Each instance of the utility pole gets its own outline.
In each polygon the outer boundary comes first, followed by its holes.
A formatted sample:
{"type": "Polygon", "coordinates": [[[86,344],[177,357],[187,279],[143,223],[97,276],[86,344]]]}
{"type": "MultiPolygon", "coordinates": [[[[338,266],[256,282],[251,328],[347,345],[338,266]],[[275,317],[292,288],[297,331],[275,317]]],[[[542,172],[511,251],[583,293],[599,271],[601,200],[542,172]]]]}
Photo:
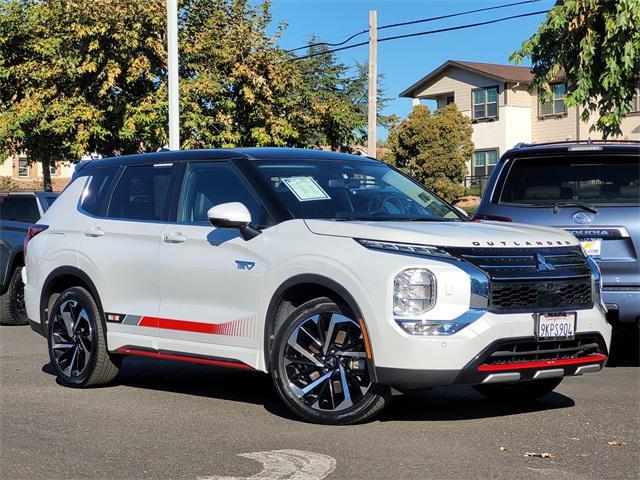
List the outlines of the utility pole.
{"type": "Polygon", "coordinates": [[[369,41],[368,84],[368,138],[367,151],[369,156],[376,157],[377,129],[377,10],[370,10],[369,15],[369,41]]]}
{"type": "Polygon", "coordinates": [[[167,8],[167,26],[168,48],[168,85],[169,107],[169,150],[180,150],[179,125],[179,82],[178,59],[178,27],[177,23],[178,13],[178,0],[166,0],[167,8]]]}

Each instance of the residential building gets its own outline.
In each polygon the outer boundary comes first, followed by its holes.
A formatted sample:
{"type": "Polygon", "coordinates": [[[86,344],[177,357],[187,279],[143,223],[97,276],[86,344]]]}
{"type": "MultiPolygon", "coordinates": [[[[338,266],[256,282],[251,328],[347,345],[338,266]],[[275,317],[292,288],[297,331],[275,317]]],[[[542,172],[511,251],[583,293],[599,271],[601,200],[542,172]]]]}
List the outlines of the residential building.
{"type": "MultiPolygon", "coordinates": [[[[26,155],[17,155],[5,159],[0,165],[0,177],[10,178],[15,185],[22,190],[33,190],[42,189],[43,179],[42,164],[37,162],[31,163],[26,155]]],[[[51,166],[51,178],[54,191],[60,191],[67,185],[70,180],[74,170],[72,164],[65,162],[51,166]]]]}
{"type": "MultiPolygon", "coordinates": [[[[533,75],[528,67],[449,60],[403,91],[399,96],[413,99],[414,106],[425,100],[435,101],[437,109],[454,102],[461,112],[471,118],[473,126],[473,140],[475,150],[467,165],[469,174],[466,184],[477,184],[489,175],[500,156],[519,142],[536,143],[572,140],[602,139],[600,132],[589,132],[594,118],[589,123],[581,122],[578,108],[565,106],[564,100],[566,85],[561,80],[554,84],[552,98],[542,102],[535,90],[529,90],[533,75]]],[[[621,126],[622,136],[617,139],[640,140],[640,86],[633,101],[632,112],[624,118],[621,126]]]]}

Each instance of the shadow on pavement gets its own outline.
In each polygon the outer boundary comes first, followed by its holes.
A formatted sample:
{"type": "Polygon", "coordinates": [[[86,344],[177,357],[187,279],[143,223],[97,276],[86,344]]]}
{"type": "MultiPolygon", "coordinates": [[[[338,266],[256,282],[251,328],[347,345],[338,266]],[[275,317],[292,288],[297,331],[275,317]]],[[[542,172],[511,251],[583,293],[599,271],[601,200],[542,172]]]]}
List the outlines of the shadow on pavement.
{"type": "MultiPolygon", "coordinates": [[[[162,360],[128,357],[123,360],[123,367],[115,381],[116,385],[219,399],[262,405],[271,414],[294,421],[300,421],[284,405],[275,391],[269,375],[257,372],[249,372],[162,360]]],[[[377,420],[382,421],[444,421],[486,418],[571,407],[575,404],[570,398],[554,392],[535,402],[524,405],[503,404],[489,401],[475,392],[472,388],[463,386],[436,388],[406,395],[394,397],[389,406],[377,420]]],[[[42,367],[42,371],[55,376],[54,368],[48,363],[42,367]]]]}
{"type": "Polygon", "coordinates": [[[572,407],[576,403],[570,398],[555,391],[536,401],[523,404],[502,403],[488,400],[474,391],[471,387],[463,386],[452,386],[450,387],[437,387],[426,391],[394,397],[390,405],[379,418],[380,421],[448,421],[478,419],[505,416],[517,414],[544,411],[572,407]]]}

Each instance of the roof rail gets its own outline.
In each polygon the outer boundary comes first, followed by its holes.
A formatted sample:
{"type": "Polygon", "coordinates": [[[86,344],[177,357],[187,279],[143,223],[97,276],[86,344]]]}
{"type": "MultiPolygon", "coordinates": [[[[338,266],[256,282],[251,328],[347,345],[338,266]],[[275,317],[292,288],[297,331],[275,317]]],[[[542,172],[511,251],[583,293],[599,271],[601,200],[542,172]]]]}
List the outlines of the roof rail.
{"type": "Polygon", "coordinates": [[[640,140],[594,140],[590,139],[584,140],[573,140],[559,141],[536,143],[530,143],[520,142],[512,148],[521,148],[539,146],[561,145],[576,144],[585,144],[589,145],[594,144],[625,144],[640,145],[640,140]]]}

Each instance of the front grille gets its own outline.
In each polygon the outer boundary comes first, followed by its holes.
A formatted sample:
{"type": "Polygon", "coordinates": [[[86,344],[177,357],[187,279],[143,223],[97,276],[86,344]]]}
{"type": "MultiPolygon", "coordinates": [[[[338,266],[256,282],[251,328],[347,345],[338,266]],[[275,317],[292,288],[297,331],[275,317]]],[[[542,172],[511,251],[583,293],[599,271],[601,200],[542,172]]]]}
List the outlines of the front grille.
{"type": "Polygon", "coordinates": [[[527,311],[580,308],[591,308],[592,304],[591,293],[591,280],[588,276],[584,278],[563,280],[527,281],[505,282],[492,282],[490,286],[490,293],[489,310],[494,312],[509,311],[527,311]]]}
{"type": "Polygon", "coordinates": [[[513,248],[449,248],[449,252],[480,268],[488,274],[490,281],[488,310],[496,313],[508,313],[584,309],[593,307],[591,276],[591,271],[586,258],[579,246],[567,246],[563,247],[513,248]]]}
{"type": "Polygon", "coordinates": [[[529,248],[457,248],[449,249],[450,252],[461,257],[485,271],[494,279],[502,279],[531,278],[584,275],[589,275],[590,271],[586,258],[579,246],[570,246],[568,247],[529,248]]]}
{"type": "Polygon", "coordinates": [[[496,346],[484,359],[483,364],[488,365],[497,365],[514,363],[576,358],[596,354],[606,354],[606,350],[601,336],[592,334],[582,334],[571,340],[566,340],[550,342],[537,342],[533,339],[525,339],[506,341],[496,346]]]}

